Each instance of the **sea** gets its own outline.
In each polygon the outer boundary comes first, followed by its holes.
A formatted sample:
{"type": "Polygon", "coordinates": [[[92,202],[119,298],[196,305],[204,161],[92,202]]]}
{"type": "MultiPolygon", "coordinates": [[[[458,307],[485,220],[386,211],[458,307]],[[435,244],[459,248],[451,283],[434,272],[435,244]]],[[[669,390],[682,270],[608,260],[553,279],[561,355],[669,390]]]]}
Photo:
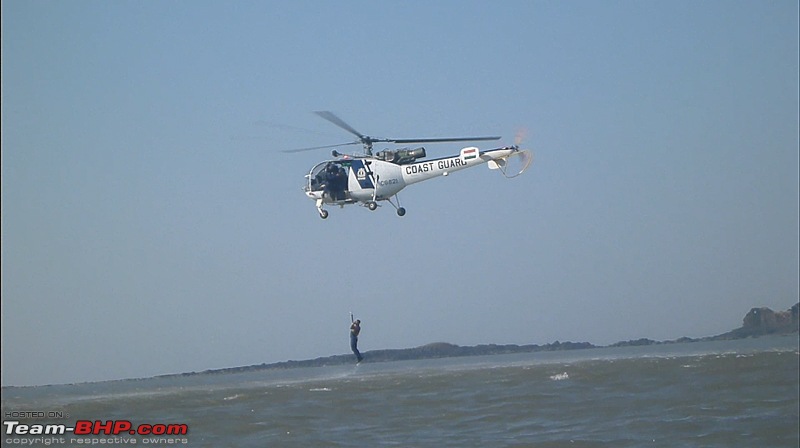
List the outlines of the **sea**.
{"type": "Polygon", "coordinates": [[[3,446],[16,447],[38,446],[283,447],[785,447],[800,446],[800,346],[797,334],[728,341],[715,341],[501,355],[369,363],[369,352],[361,364],[308,368],[178,376],[67,385],[8,388],[2,390],[3,446]]]}

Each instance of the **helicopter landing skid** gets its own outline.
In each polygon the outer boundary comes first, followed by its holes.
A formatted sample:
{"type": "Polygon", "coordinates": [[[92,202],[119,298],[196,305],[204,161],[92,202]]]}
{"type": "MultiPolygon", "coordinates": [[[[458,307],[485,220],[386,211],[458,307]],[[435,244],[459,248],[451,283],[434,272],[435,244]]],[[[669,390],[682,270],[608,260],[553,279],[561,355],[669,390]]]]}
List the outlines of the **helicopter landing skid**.
{"type": "MultiPolygon", "coordinates": [[[[397,210],[397,216],[405,216],[406,212],[406,209],[400,206],[400,197],[396,195],[386,198],[386,202],[390,203],[395,210],[397,210]],[[393,196],[394,202],[392,199],[393,196]]],[[[369,201],[366,205],[370,210],[374,210],[378,208],[378,203],[374,201],[369,201]]]]}
{"type": "Polygon", "coordinates": [[[328,216],[328,211],[323,209],[322,207],[324,202],[323,199],[319,198],[321,199],[317,199],[316,204],[317,209],[319,214],[322,219],[326,219],[328,216]]]}
{"type": "MultiPolygon", "coordinates": [[[[396,210],[397,215],[401,217],[405,215],[406,209],[400,205],[399,196],[396,195],[383,199],[390,203],[396,210]]],[[[327,210],[323,209],[324,201],[322,198],[316,200],[317,210],[321,219],[326,219],[330,213],[327,210]]],[[[361,203],[361,205],[366,207],[373,211],[377,209],[380,205],[377,201],[374,200],[361,203]]],[[[356,201],[345,202],[337,203],[342,209],[346,203],[352,203],[356,201]]]]}

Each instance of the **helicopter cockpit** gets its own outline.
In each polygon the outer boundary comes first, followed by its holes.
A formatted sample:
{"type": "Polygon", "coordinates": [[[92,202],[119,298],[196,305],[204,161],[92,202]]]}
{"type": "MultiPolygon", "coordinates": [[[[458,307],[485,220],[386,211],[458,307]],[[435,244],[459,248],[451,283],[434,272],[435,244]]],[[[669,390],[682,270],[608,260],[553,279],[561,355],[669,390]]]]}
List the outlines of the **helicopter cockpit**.
{"type": "Polygon", "coordinates": [[[314,192],[323,191],[323,197],[332,201],[343,201],[347,199],[348,178],[351,165],[349,161],[328,161],[316,165],[308,176],[309,180],[306,189],[309,192],[314,192]]]}

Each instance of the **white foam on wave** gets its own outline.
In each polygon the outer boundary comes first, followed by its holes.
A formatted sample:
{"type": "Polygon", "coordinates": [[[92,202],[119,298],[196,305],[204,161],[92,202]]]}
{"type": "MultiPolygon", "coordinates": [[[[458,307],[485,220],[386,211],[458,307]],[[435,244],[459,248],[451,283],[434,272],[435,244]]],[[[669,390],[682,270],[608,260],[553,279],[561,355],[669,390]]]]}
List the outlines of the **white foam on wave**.
{"type": "Polygon", "coordinates": [[[569,379],[569,376],[567,372],[563,372],[563,373],[556,374],[549,377],[551,380],[558,381],[565,380],[569,379]]]}

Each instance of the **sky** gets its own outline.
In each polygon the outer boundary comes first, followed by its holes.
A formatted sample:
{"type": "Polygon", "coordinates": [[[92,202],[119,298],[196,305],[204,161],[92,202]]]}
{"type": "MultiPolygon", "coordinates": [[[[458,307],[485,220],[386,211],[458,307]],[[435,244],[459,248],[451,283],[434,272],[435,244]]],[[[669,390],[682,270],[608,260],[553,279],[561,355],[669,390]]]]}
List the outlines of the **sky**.
{"type": "MultiPolygon", "coordinates": [[[[207,370],[349,353],[350,311],[362,320],[360,351],[414,347],[438,341],[461,345],[589,342],[600,345],[640,338],[660,340],[717,335],[738,327],[752,306],[786,310],[798,301],[798,5],[796,1],[378,1],[2,1],[2,386],[19,386],[98,381],[207,370]],[[521,130],[535,161],[522,176],[509,180],[482,166],[411,186],[399,193],[405,217],[384,206],[373,212],[361,207],[332,208],[324,221],[301,190],[306,172],[330,156],[329,149],[288,154],[281,150],[347,142],[354,137],[311,112],[330,109],[361,133],[386,139],[502,135],[501,142],[475,142],[483,150],[512,143],[521,130]]],[[[457,154],[463,143],[427,144],[430,158],[457,154]]]]}

